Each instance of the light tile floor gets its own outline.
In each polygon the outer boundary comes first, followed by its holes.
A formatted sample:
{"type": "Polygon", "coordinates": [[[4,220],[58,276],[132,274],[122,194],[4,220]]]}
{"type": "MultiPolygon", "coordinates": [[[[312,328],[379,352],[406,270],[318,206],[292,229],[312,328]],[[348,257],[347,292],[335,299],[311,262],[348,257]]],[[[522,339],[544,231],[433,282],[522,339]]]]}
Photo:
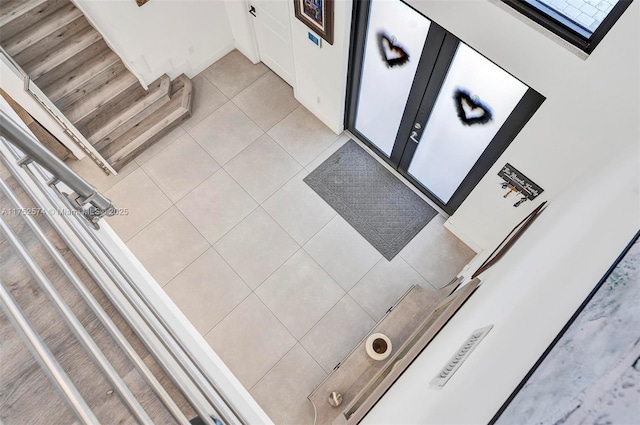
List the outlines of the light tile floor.
{"type": "Polygon", "coordinates": [[[343,219],[301,180],[348,140],[348,135],[335,135],[294,99],[292,89],[262,64],[253,65],[236,50],[193,79],[195,91],[193,116],[143,153],[114,177],[108,177],[85,160],[70,164],[120,206],[130,208],[131,214],[107,220],[248,390],[277,424],[312,424],[314,411],[306,397],[365,335],[413,283],[431,289],[443,287],[475,254],[443,227],[444,217],[435,217],[391,263],[385,259],[343,219]]]}

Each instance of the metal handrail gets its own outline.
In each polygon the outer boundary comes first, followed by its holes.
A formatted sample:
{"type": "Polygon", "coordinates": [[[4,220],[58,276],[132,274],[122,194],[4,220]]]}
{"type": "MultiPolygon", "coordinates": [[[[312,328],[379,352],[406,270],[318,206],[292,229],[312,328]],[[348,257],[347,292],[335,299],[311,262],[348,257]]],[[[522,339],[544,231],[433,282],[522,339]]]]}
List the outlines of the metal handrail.
{"type": "Polygon", "coordinates": [[[0,280],[0,307],[9,319],[52,383],[59,391],[63,396],[64,400],[80,421],[84,424],[91,425],[98,424],[99,422],[64,370],[44,343],[38,334],[34,330],[10,294],[5,288],[4,283],[0,280]]]}
{"type": "MultiPolygon", "coordinates": [[[[62,210],[70,206],[83,214],[62,214],[58,217],[46,215],[47,219],[58,234],[79,257],[87,270],[154,356],[169,377],[182,392],[204,423],[213,425],[219,421],[211,419],[210,414],[218,415],[227,424],[238,423],[247,424],[246,420],[208,374],[206,364],[189,348],[163,316],[148,295],[141,291],[132,277],[109,250],[96,232],[83,220],[74,219],[73,215],[82,215],[95,225],[102,216],[115,214],[116,210],[112,202],[69,168],[45,148],[27,131],[15,123],[11,116],[0,110],[0,128],[6,140],[0,140],[29,177],[13,162],[9,167],[12,174],[33,200],[46,198],[44,203],[62,210]],[[63,195],[56,186],[59,181],[75,192],[74,199],[63,195]],[[22,159],[18,153],[27,155],[22,159]],[[39,189],[34,191],[33,184],[39,189]]],[[[30,87],[33,83],[20,67],[14,64],[25,80],[25,89],[47,109],[47,105],[30,91],[30,87]]],[[[72,283],[84,285],[64,261],[60,266],[72,283]]],[[[41,229],[35,230],[32,222],[26,221],[40,240],[48,240],[45,246],[49,252],[51,243],[41,229]]],[[[92,308],[99,305],[95,299],[85,297],[82,290],[78,290],[92,308]]],[[[112,322],[104,327],[117,329],[112,322]]],[[[183,414],[178,420],[183,424],[186,419],[183,414]]],[[[97,313],[100,319],[109,319],[105,312],[104,317],[97,313]]],[[[61,259],[52,254],[57,263],[61,259]]],[[[6,164],[9,157],[3,159],[6,164]]],[[[0,47],[0,54],[5,53],[0,47]]]]}
{"type": "Polygon", "coordinates": [[[4,58],[8,66],[12,69],[14,73],[21,77],[23,81],[23,88],[59,126],[65,134],[89,156],[105,173],[116,175],[117,173],[98,153],[89,142],[57,108],[30,78],[29,76],[15,60],[6,51],[1,45],[0,48],[0,57],[4,58]]]}
{"type": "Polygon", "coordinates": [[[38,285],[45,293],[91,359],[103,375],[115,389],[133,416],[142,423],[152,423],[151,419],[142,407],[109,361],[55,288],[52,283],[29,253],[26,248],[2,216],[0,216],[0,233],[5,235],[10,245],[18,255],[38,285]]]}
{"type": "Polygon", "coordinates": [[[45,196],[45,203],[61,211],[73,208],[80,210],[83,214],[71,214],[61,213],[58,218],[45,213],[48,221],[67,245],[76,252],[87,270],[145,345],[152,353],[167,375],[181,391],[206,425],[215,425],[209,415],[214,414],[228,424],[247,423],[243,415],[227,397],[208,373],[206,363],[187,346],[148,295],[138,287],[136,281],[108,248],[95,230],[84,219],[76,219],[74,215],[83,215],[88,218],[94,216],[92,212],[100,207],[105,214],[113,211],[113,204],[99,193],[89,184],[56,158],[38,143],[34,143],[31,135],[16,124],[12,117],[0,110],[0,122],[7,136],[0,141],[7,153],[2,158],[14,177],[37,205],[45,196]],[[77,199],[72,199],[56,186],[60,181],[76,193],[77,199]],[[34,183],[38,187],[37,195],[33,187],[34,183]]]}
{"type": "MultiPolygon", "coordinates": [[[[22,216],[30,229],[36,236],[63,272],[69,281],[87,304],[127,357],[135,366],[174,418],[182,425],[188,425],[189,421],[155,377],[135,350],[127,340],[68,263],[47,237],[35,220],[29,215],[22,216]]],[[[0,188],[13,205],[20,210],[26,209],[4,180],[0,179],[0,188]]],[[[7,158],[1,157],[6,166],[7,158]]]]}
{"type": "MultiPolygon", "coordinates": [[[[91,240],[87,235],[94,235],[94,229],[90,228],[84,220],[75,220],[71,214],[61,214],[61,217],[98,263],[112,282],[120,282],[118,288],[135,309],[158,339],[165,347],[170,346],[168,350],[176,362],[184,371],[186,376],[192,379],[195,371],[184,364],[185,358],[175,358],[176,342],[168,340],[169,336],[164,332],[160,331],[161,324],[154,320],[150,311],[145,311],[138,301],[130,299],[131,289],[128,283],[123,287],[121,280],[116,271],[109,268],[104,259],[99,256],[91,246],[91,240]],[[79,227],[82,223],[87,227],[79,227]]],[[[221,414],[213,405],[209,408],[202,403],[199,398],[185,382],[182,375],[174,370],[171,362],[162,353],[154,352],[154,356],[172,382],[178,387],[206,425],[216,425],[209,415],[214,414],[219,416],[228,424],[238,422],[229,419],[228,415],[221,414]]],[[[53,184],[49,187],[38,178],[28,164],[19,157],[19,150],[4,140],[0,141],[13,155],[15,160],[30,177],[50,203],[62,211],[69,206],[69,200],[61,194],[53,184]],[[54,196],[52,188],[58,196],[54,196]]],[[[94,280],[98,282],[107,296],[136,333],[145,346],[151,350],[152,344],[144,329],[140,328],[130,310],[123,308],[117,301],[118,297],[112,293],[101,274],[90,264],[83,263],[85,267],[94,280]]],[[[67,234],[51,216],[46,214],[46,218],[64,242],[71,247],[73,243],[67,234]]],[[[36,196],[23,177],[12,171],[13,176],[29,196],[35,200],[36,196]]],[[[43,180],[47,181],[50,177],[45,175],[43,169],[36,167],[43,180]]],[[[7,158],[3,158],[3,162],[12,170],[12,166],[7,158]]]]}
{"type": "Polygon", "coordinates": [[[76,209],[84,211],[85,217],[95,224],[101,217],[114,215],[116,211],[115,205],[94,187],[72,170],[45,147],[32,135],[17,124],[4,111],[0,110],[0,129],[3,136],[27,155],[28,159],[35,161],[49,172],[58,180],[70,187],[78,195],[76,209]],[[90,203],[94,207],[84,210],[83,205],[90,203]]]}
{"type": "MultiPolygon", "coordinates": [[[[116,283],[121,293],[133,307],[149,328],[168,351],[184,372],[195,384],[212,406],[219,405],[198,376],[198,370],[191,365],[180,350],[179,345],[172,334],[163,326],[163,321],[158,319],[162,316],[154,315],[154,309],[145,303],[145,299],[139,300],[140,292],[133,289],[135,285],[130,281],[123,281],[119,274],[121,267],[102,243],[91,232],[91,228],[83,227],[84,223],[65,215],[63,218],[97,262],[101,264],[112,282],[116,283]],[[101,252],[113,266],[115,270],[105,266],[106,262],[99,254],[90,248],[92,243],[97,242],[101,252]]],[[[209,417],[211,414],[189,387],[171,367],[169,359],[159,355],[156,360],[160,363],[167,374],[178,387],[183,391],[202,420],[207,425],[216,425],[209,417]]],[[[145,345],[149,346],[149,340],[135,324],[135,322],[125,310],[119,309],[120,313],[129,319],[130,325],[136,329],[139,337],[145,345]]],[[[66,198],[59,192],[59,199],[52,198],[51,194],[44,192],[48,199],[60,208],[65,208],[66,198]]],[[[229,416],[217,410],[214,411],[228,424],[234,423],[229,416]]],[[[44,191],[45,187],[33,174],[31,170],[26,169],[32,176],[37,185],[44,191]]],[[[90,267],[86,268],[97,281],[101,280],[98,274],[90,267]]],[[[113,301],[115,297],[105,290],[106,295],[113,301]]]]}
{"type": "MultiPolygon", "coordinates": [[[[216,411],[227,424],[234,423],[233,418],[241,420],[241,416],[225,398],[223,394],[204,372],[203,368],[167,323],[145,294],[137,288],[134,281],[117,261],[101,241],[87,228],[85,223],[77,221],[74,223],[70,223],[76,234],[80,238],[86,243],[85,235],[89,234],[93,243],[97,244],[103,254],[115,268],[118,273],[124,278],[124,282],[111,270],[105,269],[127,299],[141,315],[150,328],[184,371],[192,380],[198,389],[202,393],[212,406],[217,407],[216,411]],[[76,228],[76,225],[82,226],[80,230],[76,228]],[[147,314],[142,314],[145,310],[149,310],[147,314]],[[220,409],[221,403],[225,410],[220,409]]],[[[60,193],[61,201],[64,197],[60,193]]],[[[206,418],[200,418],[207,422],[206,418]]]]}

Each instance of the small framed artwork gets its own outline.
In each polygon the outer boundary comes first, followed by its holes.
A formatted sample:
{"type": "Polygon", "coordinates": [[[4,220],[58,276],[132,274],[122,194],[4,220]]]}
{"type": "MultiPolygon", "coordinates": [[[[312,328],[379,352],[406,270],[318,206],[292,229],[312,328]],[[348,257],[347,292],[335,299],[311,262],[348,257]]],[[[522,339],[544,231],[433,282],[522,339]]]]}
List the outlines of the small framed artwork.
{"type": "Polygon", "coordinates": [[[333,44],[333,13],[334,0],[294,0],[295,16],[298,19],[320,36],[324,40],[331,45],[333,44]]]}

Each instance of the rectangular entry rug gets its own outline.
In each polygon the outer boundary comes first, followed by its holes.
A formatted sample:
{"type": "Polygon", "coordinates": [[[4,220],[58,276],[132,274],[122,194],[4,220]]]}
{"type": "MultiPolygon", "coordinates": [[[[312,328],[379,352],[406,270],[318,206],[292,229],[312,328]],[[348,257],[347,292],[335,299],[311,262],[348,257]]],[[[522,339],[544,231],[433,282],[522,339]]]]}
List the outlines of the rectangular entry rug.
{"type": "Polygon", "coordinates": [[[355,142],[350,140],[303,180],[382,254],[388,260],[393,259],[433,217],[437,216],[437,212],[355,142]]]}

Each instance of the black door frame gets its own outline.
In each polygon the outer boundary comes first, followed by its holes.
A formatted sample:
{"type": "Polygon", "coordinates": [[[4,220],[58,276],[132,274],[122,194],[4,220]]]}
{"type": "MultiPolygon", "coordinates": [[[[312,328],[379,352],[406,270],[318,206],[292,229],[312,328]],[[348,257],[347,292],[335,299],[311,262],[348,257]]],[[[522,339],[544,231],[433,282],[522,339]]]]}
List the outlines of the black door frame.
{"type": "MultiPolygon", "coordinates": [[[[418,144],[410,141],[411,131],[417,131],[418,141],[424,126],[420,129],[414,129],[414,123],[426,124],[431,113],[458,46],[463,41],[427,17],[431,23],[415,76],[424,75],[429,77],[414,79],[391,155],[389,157],[366,137],[355,128],[357,108],[371,0],[354,1],[349,64],[348,70],[345,127],[354,135],[449,215],[453,214],[522,129],[544,101],[545,97],[529,87],[500,129],[489,144],[448,202],[444,203],[409,174],[407,170],[418,144]]],[[[403,1],[403,3],[418,13],[423,14],[403,1]]]]}
{"type": "MultiPolygon", "coordinates": [[[[355,129],[355,124],[365,46],[365,42],[368,26],[368,19],[371,2],[366,0],[356,0],[353,6],[353,15],[347,83],[347,94],[346,103],[345,126],[355,136],[394,168],[396,169],[404,150],[398,148],[398,142],[407,140],[412,129],[413,123],[403,119],[398,130],[394,144],[394,149],[389,157],[383,152],[363,134],[355,129]]],[[[423,48],[415,75],[431,75],[446,34],[445,30],[428,18],[431,23],[427,35],[427,40],[423,48]]],[[[428,86],[429,80],[416,78],[413,82],[403,116],[407,115],[409,111],[418,109],[422,100],[422,95],[428,86]]],[[[408,5],[406,5],[418,13],[416,9],[408,5]]]]}

